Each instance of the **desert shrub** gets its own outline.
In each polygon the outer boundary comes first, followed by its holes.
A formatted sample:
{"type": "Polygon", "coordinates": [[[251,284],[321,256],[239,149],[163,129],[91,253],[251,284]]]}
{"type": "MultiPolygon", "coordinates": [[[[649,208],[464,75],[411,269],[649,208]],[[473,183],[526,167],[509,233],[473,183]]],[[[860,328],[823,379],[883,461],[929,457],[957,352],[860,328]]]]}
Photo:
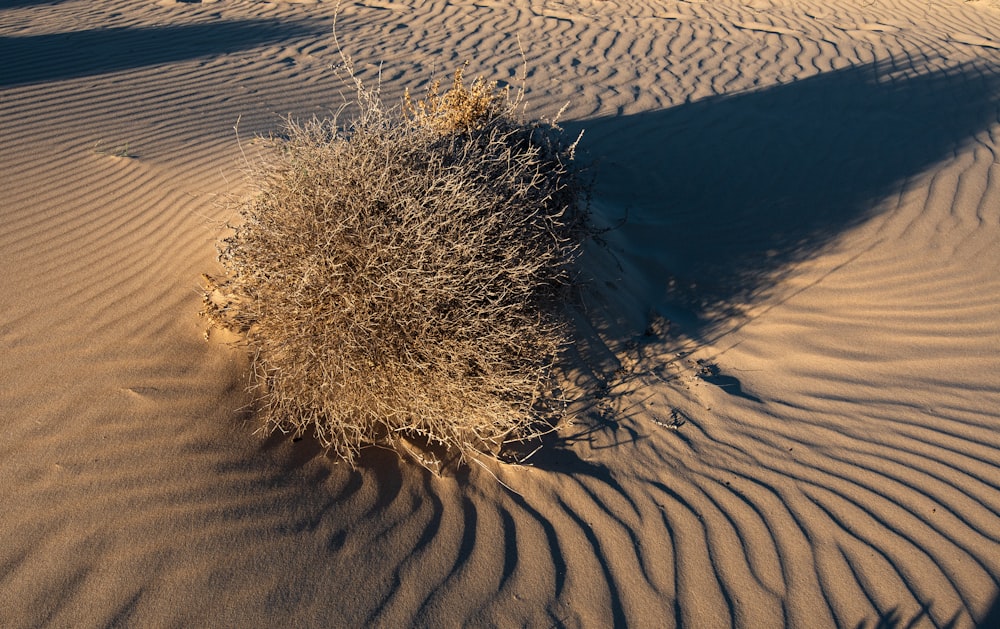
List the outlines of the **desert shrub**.
{"type": "Polygon", "coordinates": [[[429,87],[427,98],[414,102],[408,89],[404,99],[404,112],[419,125],[432,129],[442,135],[449,135],[473,130],[492,121],[516,114],[517,101],[510,98],[509,88],[499,89],[497,82],[490,82],[478,76],[468,88],[463,82],[463,69],[455,71],[451,88],[442,94],[440,90],[440,80],[433,81],[429,87]]]}
{"type": "Polygon", "coordinates": [[[425,458],[439,451],[462,462],[472,455],[499,456],[505,445],[538,437],[560,420],[562,404],[551,395],[554,367],[568,334],[559,311],[585,222],[573,165],[574,143],[566,143],[555,123],[524,120],[519,97],[480,79],[466,87],[459,71],[450,89],[442,93],[435,83],[424,99],[390,109],[375,92],[357,82],[357,114],[343,128],[336,119],[289,122],[252,178],[257,194],[237,204],[241,220],[219,247],[224,274],[207,278],[203,313],[215,324],[240,334],[252,360],[252,383],[265,429],[300,434],[312,431],[327,450],[353,464],[363,446],[381,445],[409,452],[418,443],[425,458]]]}

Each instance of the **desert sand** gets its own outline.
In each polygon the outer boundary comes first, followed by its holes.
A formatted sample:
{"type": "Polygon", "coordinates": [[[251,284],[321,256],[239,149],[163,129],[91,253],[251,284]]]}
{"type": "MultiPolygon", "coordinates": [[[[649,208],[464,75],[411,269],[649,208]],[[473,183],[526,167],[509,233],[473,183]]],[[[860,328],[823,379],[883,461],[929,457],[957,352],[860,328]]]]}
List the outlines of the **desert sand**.
{"type": "Polygon", "coordinates": [[[340,45],[389,102],[468,61],[467,75],[514,82],[524,66],[530,115],[562,115],[566,133],[585,132],[580,147],[593,175],[593,220],[610,229],[584,251],[570,363],[580,384],[575,423],[523,467],[497,466],[438,477],[388,451],[373,450],[355,471],[328,458],[309,439],[261,438],[247,406],[245,358],[199,320],[201,272],[218,272],[214,246],[230,217],[221,199],[249,192],[242,168],[255,136],[280,130],[283,116],[330,115],[351,95],[335,74],[334,2],[6,0],[0,6],[0,622],[2,627],[815,627],[1000,627],[1000,7],[994,1],[928,0],[367,0],[343,2],[336,27],[340,45]]]}

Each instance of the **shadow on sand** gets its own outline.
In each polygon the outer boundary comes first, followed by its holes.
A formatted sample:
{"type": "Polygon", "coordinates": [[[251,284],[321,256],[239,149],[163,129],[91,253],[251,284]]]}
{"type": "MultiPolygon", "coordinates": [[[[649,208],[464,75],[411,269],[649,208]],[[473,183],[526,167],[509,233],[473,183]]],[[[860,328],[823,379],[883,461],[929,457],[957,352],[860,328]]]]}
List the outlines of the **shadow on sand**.
{"type": "Polygon", "coordinates": [[[301,21],[248,20],[236,22],[203,23],[181,26],[111,28],[20,37],[0,37],[0,88],[26,84],[69,79],[143,67],[232,52],[320,32],[327,28],[301,21]]]}
{"type": "MultiPolygon", "coordinates": [[[[817,255],[848,230],[874,217],[891,196],[1000,122],[1000,73],[983,63],[967,63],[944,69],[899,73],[891,62],[848,68],[777,86],[734,95],[709,98],[665,110],[564,124],[570,138],[585,129],[584,146],[597,165],[594,199],[596,220],[613,226],[627,212],[627,222],[605,236],[627,282],[638,282],[640,307],[669,316],[692,338],[705,342],[736,322],[740,306],[765,296],[791,265],[817,255]]],[[[576,456],[576,441],[614,445],[643,438],[624,423],[592,411],[570,435],[559,435],[533,456],[531,465],[558,473],[591,477],[627,501],[629,496],[606,467],[576,456]]],[[[860,624],[855,629],[908,627],[930,618],[931,602],[911,619],[895,609],[860,624]]],[[[760,401],[741,389],[739,381],[708,366],[702,379],[752,401],[760,401]]],[[[1000,627],[1000,598],[976,627],[1000,627]]],[[[585,275],[602,277],[599,255],[583,261],[585,275]]],[[[598,318],[629,319],[614,309],[613,291],[606,311],[589,311],[598,318]]],[[[609,338],[610,343],[627,344],[643,337],[639,328],[627,338],[609,338]]],[[[596,329],[622,331],[621,326],[595,320],[596,329]]],[[[962,625],[963,612],[958,610],[946,626],[962,625]]],[[[599,345],[593,338],[580,338],[581,347],[599,345]]]]}
{"type": "Polygon", "coordinates": [[[901,190],[909,179],[927,171],[998,121],[999,71],[984,62],[971,62],[947,68],[900,72],[891,61],[847,68],[748,92],[709,98],[659,111],[589,120],[564,125],[572,138],[584,128],[583,147],[596,164],[595,215],[610,226],[627,212],[627,222],[607,237],[631,280],[639,279],[645,307],[686,324],[690,336],[703,339],[721,324],[731,323],[735,308],[762,296],[791,264],[817,254],[842,233],[872,217],[881,201],[901,190]]]}
{"type": "Polygon", "coordinates": [[[0,0],[0,11],[7,9],[33,6],[40,5],[51,5],[60,4],[66,0],[0,0]]]}
{"type": "Polygon", "coordinates": [[[990,609],[977,625],[977,629],[995,629],[1000,627],[1000,593],[998,593],[990,609]]]}

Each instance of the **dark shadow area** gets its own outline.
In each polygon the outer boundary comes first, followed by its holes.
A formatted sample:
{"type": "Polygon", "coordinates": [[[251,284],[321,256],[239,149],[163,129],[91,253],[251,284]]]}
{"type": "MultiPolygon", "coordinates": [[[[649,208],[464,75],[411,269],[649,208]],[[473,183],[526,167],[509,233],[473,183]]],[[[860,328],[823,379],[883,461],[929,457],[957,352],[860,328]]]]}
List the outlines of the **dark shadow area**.
{"type": "Polygon", "coordinates": [[[14,8],[27,7],[41,5],[55,5],[63,2],[66,0],[0,0],[0,10],[14,8]]]}
{"type": "Polygon", "coordinates": [[[700,379],[708,383],[718,387],[728,394],[755,402],[762,403],[761,399],[745,391],[740,380],[734,376],[722,373],[717,366],[713,365],[703,366],[699,375],[700,379]]]}
{"type": "Polygon", "coordinates": [[[237,22],[204,23],[191,25],[130,28],[112,28],[22,37],[0,37],[0,87],[61,80],[131,69],[232,52],[325,31],[326,27],[300,21],[248,20],[237,22]]]}
{"type": "MultiPolygon", "coordinates": [[[[665,110],[562,124],[569,138],[583,130],[583,161],[594,162],[594,211],[597,227],[616,225],[627,214],[627,221],[602,235],[612,253],[603,264],[618,262],[629,291],[621,303],[637,302],[652,318],[645,332],[602,319],[630,318],[616,311],[617,287],[593,282],[599,296],[571,313],[576,339],[566,359],[581,372],[574,382],[584,393],[589,410],[578,417],[574,430],[546,437],[527,464],[553,472],[584,475],[614,486],[609,470],[578,458],[578,441],[610,447],[644,438],[625,420],[629,409],[617,409],[609,389],[628,383],[612,347],[631,348],[641,363],[647,342],[660,348],[678,333],[703,342],[740,321],[740,306],[765,296],[790,265],[816,255],[847,230],[873,217],[881,202],[967,144],[977,134],[1000,122],[1000,72],[983,61],[903,73],[891,62],[851,67],[772,87],[689,103],[665,110]]],[[[729,394],[758,404],[761,400],[737,377],[712,364],[697,363],[697,377],[729,394]]],[[[614,276],[599,269],[603,252],[583,258],[583,278],[614,276]]],[[[669,427],[680,428],[688,419],[675,408],[659,419],[669,427]]],[[[666,371],[654,375],[664,381],[673,376],[666,371]]],[[[677,438],[688,441],[683,430],[676,430],[677,438]]]]}
{"type": "Polygon", "coordinates": [[[641,279],[644,305],[682,323],[694,337],[707,335],[719,324],[730,321],[736,305],[752,301],[766,291],[789,265],[814,255],[848,229],[870,218],[877,204],[899,190],[908,179],[927,171],[998,120],[1000,73],[986,61],[965,63],[945,70],[912,68],[903,74],[892,60],[877,64],[851,67],[760,90],[709,98],[659,111],[565,123],[570,138],[585,129],[582,145],[595,165],[595,215],[609,226],[628,213],[626,223],[605,236],[631,279],[641,279]]]}
{"type": "Polygon", "coordinates": [[[977,625],[976,624],[977,629],[1000,629],[1000,594],[998,594],[993,603],[990,609],[977,625]]]}
{"type": "Polygon", "coordinates": [[[919,626],[930,625],[938,626],[944,629],[954,629],[962,625],[962,612],[956,612],[942,624],[936,623],[930,614],[934,603],[923,603],[919,612],[908,617],[903,615],[898,609],[894,608],[880,614],[878,618],[870,621],[863,621],[857,624],[853,629],[912,629],[919,626]]]}

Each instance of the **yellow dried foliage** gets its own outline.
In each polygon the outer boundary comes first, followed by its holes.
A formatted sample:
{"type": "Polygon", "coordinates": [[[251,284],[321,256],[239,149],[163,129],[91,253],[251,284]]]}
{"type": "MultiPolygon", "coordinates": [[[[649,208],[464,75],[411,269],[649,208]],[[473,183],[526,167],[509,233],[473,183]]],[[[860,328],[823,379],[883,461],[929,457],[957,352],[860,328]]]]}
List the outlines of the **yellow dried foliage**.
{"type": "Polygon", "coordinates": [[[414,121],[443,135],[468,132],[481,126],[487,121],[505,113],[516,104],[509,97],[509,87],[500,88],[497,81],[488,81],[479,76],[467,87],[464,81],[463,69],[459,68],[455,72],[451,87],[441,94],[441,80],[433,81],[425,98],[415,102],[407,89],[404,98],[404,112],[414,121]]]}

